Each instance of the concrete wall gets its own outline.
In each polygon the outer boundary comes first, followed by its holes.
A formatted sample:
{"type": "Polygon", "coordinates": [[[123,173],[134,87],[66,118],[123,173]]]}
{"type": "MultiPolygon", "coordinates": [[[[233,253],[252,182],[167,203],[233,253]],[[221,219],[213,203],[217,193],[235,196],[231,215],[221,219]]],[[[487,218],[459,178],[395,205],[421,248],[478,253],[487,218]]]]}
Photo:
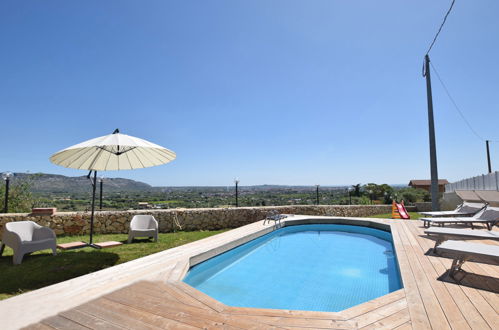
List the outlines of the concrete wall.
{"type": "Polygon", "coordinates": [[[457,206],[463,202],[463,201],[453,190],[452,192],[448,192],[444,193],[440,201],[441,210],[454,210],[457,206]]]}
{"type": "MultiPolygon", "coordinates": [[[[350,206],[338,205],[311,206],[303,205],[293,206],[263,207],[219,208],[150,210],[116,211],[99,211],[95,213],[94,228],[94,233],[127,233],[130,221],[135,214],[152,214],[159,222],[160,232],[170,232],[174,230],[180,230],[176,223],[180,224],[181,230],[191,231],[196,230],[214,230],[239,227],[265,218],[266,214],[273,210],[286,214],[319,215],[354,217],[362,217],[391,212],[391,205],[354,205],[350,206]]],[[[67,234],[71,235],[80,234],[88,234],[90,227],[89,223],[90,217],[90,212],[61,212],[51,216],[38,216],[27,214],[0,214],[0,230],[2,232],[5,222],[30,220],[53,229],[57,235],[67,234]]]]}
{"type": "Polygon", "coordinates": [[[461,180],[457,182],[447,184],[445,187],[445,192],[453,192],[456,190],[495,190],[499,191],[499,172],[497,171],[495,172],[481,175],[466,179],[461,180]]]}

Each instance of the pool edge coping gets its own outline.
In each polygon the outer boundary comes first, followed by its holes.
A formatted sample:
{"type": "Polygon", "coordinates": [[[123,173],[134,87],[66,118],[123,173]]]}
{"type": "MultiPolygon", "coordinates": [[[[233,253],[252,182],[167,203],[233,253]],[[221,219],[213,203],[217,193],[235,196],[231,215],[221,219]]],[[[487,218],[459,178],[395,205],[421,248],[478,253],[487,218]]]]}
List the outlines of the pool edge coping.
{"type": "Polygon", "coordinates": [[[188,286],[209,303],[215,303],[223,305],[225,310],[233,310],[233,309],[250,311],[257,310],[281,311],[286,314],[293,313],[301,313],[304,317],[317,318],[328,318],[333,317],[338,320],[348,320],[347,315],[351,315],[356,310],[362,310],[371,305],[376,301],[390,298],[390,296],[395,296],[403,292],[405,297],[404,281],[398,260],[395,239],[398,239],[398,235],[393,235],[391,230],[396,230],[391,224],[383,221],[392,219],[364,218],[319,216],[289,215],[279,222],[276,221],[274,225],[255,232],[249,235],[245,236],[191,257],[178,266],[176,276],[167,278],[165,282],[181,282],[188,286]],[[276,309],[241,307],[229,306],[220,301],[193,287],[183,281],[190,268],[209,259],[226,252],[273,231],[283,227],[306,224],[337,224],[352,225],[372,228],[390,232],[393,247],[402,287],[401,288],[378,297],[337,312],[311,311],[298,310],[276,309]]]}

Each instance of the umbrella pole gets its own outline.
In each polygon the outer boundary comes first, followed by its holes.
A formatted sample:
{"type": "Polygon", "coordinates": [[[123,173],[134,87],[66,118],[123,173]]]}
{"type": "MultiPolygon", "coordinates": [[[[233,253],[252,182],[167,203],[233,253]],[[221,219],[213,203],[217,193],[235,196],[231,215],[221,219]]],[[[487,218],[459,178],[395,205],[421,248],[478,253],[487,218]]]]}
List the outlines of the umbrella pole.
{"type": "Polygon", "coordinates": [[[90,231],[90,240],[89,245],[93,246],[93,229],[94,217],[95,203],[96,185],[97,171],[94,171],[94,175],[92,183],[92,207],[91,212],[90,231]]]}

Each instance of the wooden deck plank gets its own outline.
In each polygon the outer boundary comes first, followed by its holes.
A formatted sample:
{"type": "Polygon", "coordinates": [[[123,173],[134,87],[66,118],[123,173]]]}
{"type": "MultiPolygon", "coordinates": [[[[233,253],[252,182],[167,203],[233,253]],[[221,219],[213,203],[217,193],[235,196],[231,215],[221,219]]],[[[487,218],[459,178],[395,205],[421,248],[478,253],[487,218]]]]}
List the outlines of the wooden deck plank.
{"type": "Polygon", "coordinates": [[[212,309],[218,312],[223,312],[227,307],[226,305],[216,300],[202,292],[197,290],[181,281],[176,282],[171,282],[171,285],[175,287],[196,299],[212,309]]]}
{"type": "MultiPolygon", "coordinates": [[[[461,311],[468,324],[469,327],[479,329],[485,329],[489,327],[476,306],[472,303],[465,292],[462,287],[453,283],[445,282],[443,283],[451,294],[456,305],[461,311]]],[[[437,256],[430,256],[429,258],[435,270],[435,274],[444,275],[449,268],[452,261],[448,259],[437,256]]],[[[420,236],[423,247],[423,251],[427,251],[435,245],[432,240],[422,237],[423,233],[423,229],[416,226],[414,226],[412,230],[418,232],[422,235],[420,236]]]]}
{"type": "Polygon", "coordinates": [[[187,294],[183,291],[171,285],[170,285],[163,283],[158,283],[158,288],[162,291],[175,298],[179,301],[191,306],[201,308],[206,308],[207,306],[198,300],[187,294]]]}
{"type": "Polygon", "coordinates": [[[379,308],[397,301],[401,299],[405,299],[405,289],[401,289],[383,296],[362,304],[355,306],[343,311],[338,313],[346,319],[350,319],[358,316],[372,311],[379,308]]]}
{"type": "Polygon", "coordinates": [[[397,253],[397,257],[405,291],[409,311],[411,316],[412,326],[416,329],[429,329],[431,328],[424,304],[417,285],[416,280],[411,267],[411,260],[409,260],[409,256],[403,243],[402,236],[399,234],[401,223],[396,223],[391,226],[393,241],[397,253]]]}
{"type": "Polygon", "coordinates": [[[53,328],[55,329],[62,330],[88,330],[88,328],[83,326],[78,323],[58,315],[42,320],[44,321],[40,322],[53,328]]]}
{"type": "Polygon", "coordinates": [[[42,323],[36,323],[31,325],[30,325],[26,327],[22,328],[22,330],[54,330],[54,328],[49,326],[42,323]]]}
{"type": "Polygon", "coordinates": [[[420,237],[420,233],[417,228],[408,224],[409,225],[403,226],[404,230],[412,245],[416,255],[422,267],[430,285],[434,293],[451,328],[456,329],[469,329],[468,322],[455,302],[444,283],[444,282],[437,280],[439,276],[438,272],[435,269],[430,259],[435,257],[424,255],[428,247],[424,244],[429,240],[420,237]]]}
{"type": "Polygon", "coordinates": [[[409,310],[405,308],[395,313],[380,320],[370,324],[360,329],[393,329],[398,327],[410,321],[410,317],[409,310]]]}
{"type": "Polygon", "coordinates": [[[169,300],[178,302],[183,304],[189,306],[196,308],[204,309],[208,307],[190,296],[185,295],[191,299],[187,301],[188,298],[182,296],[175,290],[169,285],[165,285],[159,282],[154,282],[144,281],[138,283],[134,285],[135,288],[140,287],[141,291],[145,294],[155,297],[169,300]]]}
{"type": "Polygon", "coordinates": [[[164,315],[170,318],[174,313],[187,316],[191,319],[199,321],[201,325],[203,321],[207,323],[209,327],[218,327],[241,328],[246,329],[261,328],[265,326],[258,322],[253,321],[249,322],[243,318],[233,318],[218,312],[206,309],[204,310],[172,301],[149,296],[139,291],[121,291],[121,292],[109,294],[105,298],[140,309],[146,310],[158,315],[164,315]]]}
{"type": "Polygon", "coordinates": [[[393,329],[398,330],[412,330],[413,328],[412,324],[410,323],[412,322],[409,322],[405,323],[393,329]]]}
{"type": "Polygon", "coordinates": [[[185,323],[189,325],[201,328],[205,326],[220,328],[224,326],[224,317],[212,312],[200,310],[196,308],[189,308],[188,306],[177,304],[172,303],[166,300],[155,299],[136,294],[126,294],[120,292],[116,292],[105,296],[106,299],[137,309],[185,323]]]}
{"type": "Polygon", "coordinates": [[[431,326],[435,329],[450,329],[449,323],[437,297],[428,278],[424,272],[428,270],[423,262],[423,265],[418,257],[418,248],[419,246],[412,235],[405,231],[406,226],[401,226],[399,233],[402,239],[405,250],[411,261],[411,268],[417,282],[419,292],[423,301],[431,326]]]}
{"type": "Polygon", "coordinates": [[[486,320],[491,329],[499,329],[499,317],[496,311],[488,304],[480,293],[478,293],[476,289],[469,288],[465,286],[461,286],[463,290],[471,301],[476,307],[480,313],[482,317],[486,320]]]}
{"type": "Polygon", "coordinates": [[[115,330],[124,329],[124,328],[89,314],[83,312],[76,309],[69,310],[59,313],[59,315],[67,319],[69,319],[91,329],[96,329],[115,330]]]}
{"type": "Polygon", "coordinates": [[[407,302],[405,298],[399,300],[382,307],[366,313],[356,317],[350,320],[357,322],[358,327],[361,328],[365,327],[372,323],[377,322],[391,315],[401,311],[407,309],[407,302]]]}
{"type": "Polygon", "coordinates": [[[352,329],[357,328],[356,321],[332,320],[302,318],[275,317],[271,316],[260,316],[246,315],[243,317],[247,320],[258,321],[271,325],[275,326],[292,327],[296,327],[316,329],[352,329]]]}
{"type": "MultiPolygon", "coordinates": [[[[486,328],[487,324],[478,311],[465,294],[460,286],[449,282],[444,282],[448,290],[451,294],[456,304],[461,310],[463,315],[467,320],[469,324],[472,328],[486,328]]],[[[438,256],[431,256],[430,259],[434,267],[437,274],[443,275],[444,276],[452,261],[438,256]]],[[[434,243],[428,239],[424,239],[423,242],[428,250],[433,247],[434,243]]],[[[419,230],[423,236],[423,228],[414,227],[419,230]]]]}
{"type": "Polygon", "coordinates": [[[267,316],[298,318],[321,319],[332,320],[343,320],[347,319],[340,313],[332,312],[317,312],[309,311],[287,310],[268,309],[260,308],[229,307],[224,312],[234,315],[267,316]]]}
{"type": "Polygon", "coordinates": [[[468,263],[470,264],[466,266],[475,274],[481,274],[488,277],[485,280],[485,282],[490,291],[484,290],[477,290],[498,314],[499,312],[499,280],[496,275],[499,274],[499,266],[473,263],[468,263]]]}
{"type": "Polygon", "coordinates": [[[109,300],[105,298],[101,298],[91,303],[93,304],[88,303],[77,308],[80,310],[110,320],[116,324],[126,326],[135,329],[147,329],[151,330],[168,328],[179,329],[197,329],[200,327],[195,327],[179,321],[178,319],[168,318],[164,316],[159,316],[147,311],[141,310],[109,300]]]}
{"type": "Polygon", "coordinates": [[[116,325],[125,326],[149,330],[155,330],[160,328],[149,322],[142,322],[141,320],[145,315],[151,317],[146,313],[142,312],[139,314],[132,308],[109,301],[104,298],[100,298],[96,300],[77,307],[74,310],[89,314],[99,318],[104,319],[116,325]]]}

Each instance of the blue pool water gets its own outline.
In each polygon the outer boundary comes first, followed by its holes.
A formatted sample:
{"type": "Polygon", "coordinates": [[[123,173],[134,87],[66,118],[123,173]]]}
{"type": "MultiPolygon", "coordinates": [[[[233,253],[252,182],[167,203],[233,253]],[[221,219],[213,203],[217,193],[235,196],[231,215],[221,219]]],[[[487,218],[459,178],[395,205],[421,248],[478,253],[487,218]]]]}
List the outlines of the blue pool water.
{"type": "Polygon", "coordinates": [[[192,267],[183,281],[229,306],[281,309],[336,312],[387,294],[402,287],[391,235],[389,232],[366,227],[330,224],[286,226],[192,267]]]}

